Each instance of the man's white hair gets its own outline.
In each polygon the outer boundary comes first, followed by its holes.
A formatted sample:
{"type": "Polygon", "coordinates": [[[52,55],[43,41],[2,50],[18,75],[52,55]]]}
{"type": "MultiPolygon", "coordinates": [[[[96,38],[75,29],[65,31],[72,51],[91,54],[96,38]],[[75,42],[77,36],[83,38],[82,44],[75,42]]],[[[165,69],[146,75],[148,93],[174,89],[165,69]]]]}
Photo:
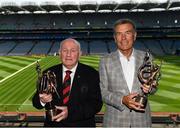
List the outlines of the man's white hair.
{"type": "Polygon", "coordinates": [[[76,43],[79,48],[79,52],[81,52],[81,47],[80,43],[76,40],[72,38],[68,38],[66,39],[61,41],[60,43],[60,47],[59,51],[61,51],[62,47],[62,44],[63,46],[64,42],[69,41],[71,41],[75,43],[75,45],[76,43]]]}

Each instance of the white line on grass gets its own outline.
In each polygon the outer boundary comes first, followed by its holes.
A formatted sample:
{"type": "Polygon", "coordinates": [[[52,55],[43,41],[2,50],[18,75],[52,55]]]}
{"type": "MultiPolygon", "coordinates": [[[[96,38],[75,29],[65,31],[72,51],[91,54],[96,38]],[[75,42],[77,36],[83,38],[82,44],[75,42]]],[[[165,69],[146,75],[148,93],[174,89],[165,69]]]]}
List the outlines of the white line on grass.
{"type": "Polygon", "coordinates": [[[36,63],[37,61],[41,61],[41,59],[38,60],[30,64],[23,68],[12,74],[8,76],[1,80],[0,79],[0,83],[1,83],[11,77],[15,75],[25,69],[36,63]]]}
{"type": "Polygon", "coordinates": [[[37,90],[35,90],[31,93],[32,94],[27,97],[29,98],[25,98],[27,99],[21,104],[20,105],[18,108],[19,109],[21,109],[22,106],[31,105],[33,104],[25,104],[29,99],[35,92],[37,90]]]}

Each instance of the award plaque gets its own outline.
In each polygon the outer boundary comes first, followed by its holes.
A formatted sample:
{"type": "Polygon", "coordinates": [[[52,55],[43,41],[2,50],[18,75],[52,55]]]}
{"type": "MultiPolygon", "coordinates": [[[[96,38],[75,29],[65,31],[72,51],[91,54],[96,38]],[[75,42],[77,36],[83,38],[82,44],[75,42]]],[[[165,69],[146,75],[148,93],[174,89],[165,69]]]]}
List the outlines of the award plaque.
{"type": "Polygon", "coordinates": [[[143,105],[143,109],[144,108],[146,107],[148,95],[149,95],[153,88],[157,88],[158,84],[158,82],[160,79],[161,74],[160,73],[161,66],[158,65],[152,62],[154,61],[150,60],[150,53],[147,51],[145,55],[143,64],[140,67],[138,71],[138,78],[140,82],[143,86],[149,86],[149,90],[148,93],[146,93],[142,91],[142,93],[137,95],[135,98],[135,101],[138,102],[143,105]]]}
{"type": "MultiPolygon", "coordinates": [[[[41,95],[42,93],[51,94],[56,93],[59,99],[60,99],[60,97],[57,91],[56,86],[57,88],[56,75],[54,74],[55,73],[49,70],[47,72],[43,72],[42,74],[39,62],[37,60],[36,70],[38,74],[37,86],[37,90],[41,95]]],[[[57,115],[57,111],[55,107],[56,106],[51,103],[52,102],[47,102],[49,103],[46,103],[48,107],[46,111],[47,120],[52,121],[53,121],[52,118],[53,116],[57,115]]]]}

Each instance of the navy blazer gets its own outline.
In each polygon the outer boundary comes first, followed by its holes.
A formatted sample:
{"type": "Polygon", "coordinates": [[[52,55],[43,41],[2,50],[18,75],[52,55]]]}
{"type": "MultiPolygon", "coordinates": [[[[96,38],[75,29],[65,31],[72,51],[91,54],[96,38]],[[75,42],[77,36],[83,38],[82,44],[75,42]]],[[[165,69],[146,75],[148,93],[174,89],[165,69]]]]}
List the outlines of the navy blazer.
{"type": "MultiPolygon", "coordinates": [[[[69,101],[68,106],[67,104],[68,110],[68,115],[67,119],[63,120],[60,122],[49,122],[46,118],[45,121],[45,126],[52,126],[71,127],[71,126],[78,127],[95,127],[95,114],[101,110],[102,105],[102,101],[99,83],[99,73],[93,68],[89,66],[85,65],[79,62],[74,76],[69,101]]],[[[62,96],[62,92],[63,88],[62,83],[62,64],[60,64],[49,68],[45,71],[49,70],[54,72],[56,76],[57,84],[57,90],[61,98],[62,96]]],[[[40,103],[39,95],[37,91],[32,99],[33,105],[35,108],[40,109],[44,108],[40,103]]],[[[53,97],[52,104],[59,106],[61,106],[63,102],[62,98],[58,99],[57,95],[54,92],[53,97]]],[[[48,105],[45,105],[45,109],[48,109],[48,105]]]]}

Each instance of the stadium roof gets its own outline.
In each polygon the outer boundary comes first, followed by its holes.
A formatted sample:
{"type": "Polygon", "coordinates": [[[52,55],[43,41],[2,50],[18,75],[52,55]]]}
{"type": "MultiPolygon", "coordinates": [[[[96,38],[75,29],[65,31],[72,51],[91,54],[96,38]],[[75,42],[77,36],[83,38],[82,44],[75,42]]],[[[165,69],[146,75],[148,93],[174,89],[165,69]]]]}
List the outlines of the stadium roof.
{"type": "Polygon", "coordinates": [[[80,1],[74,0],[37,0],[0,0],[0,13],[4,14],[15,13],[46,13],[50,12],[51,13],[55,12],[53,13],[83,12],[108,12],[129,11],[144,11],[163,10],[173,10],[175,9],[180,10],[180,0],[101,0],[97,1],[93,0],[78,0],[80,1]]]}

